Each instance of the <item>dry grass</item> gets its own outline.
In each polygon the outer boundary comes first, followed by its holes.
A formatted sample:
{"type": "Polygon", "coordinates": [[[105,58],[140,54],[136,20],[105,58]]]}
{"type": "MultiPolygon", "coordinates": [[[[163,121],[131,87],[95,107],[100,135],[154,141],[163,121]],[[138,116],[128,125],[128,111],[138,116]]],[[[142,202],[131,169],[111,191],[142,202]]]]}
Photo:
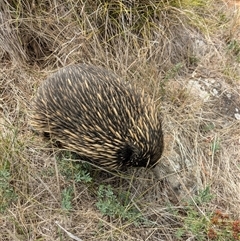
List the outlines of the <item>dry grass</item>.
{"type": "MultiPolygon", "coordinates": [[[[240,219],[240,122],[236,119],[237,109],[240,113],[240,75],[239,70],[240,54],[239,23],[237,9],[227,9],[225,2],[216,4],[205,1],[150,1],[134,1],[130,4],[125,1],[96,1],[44,1],[40,4],[36,1],[4,0],[1,6],[0,27],[0,55],[1,59],[0,90],[0,217],[1,234],[0,240],[47,240],[152,240],[206,240],[210,239],[216,230],[223,236],[214,240],[240,240],[226,235],[232,232],[233,223],[240,219]],[[93,167],[88,170],[93,180],[77,182],[78,170],[75,163],[61,156],[58,149],[49,147],[47,143],[32,132],[28,122],[29,103],[40,83],[53,71],[62,66],[80,62],[86,62],[111,68],[125,79],[138,84],[154,96],[164,117],[164,127],[166,147],[160,168],[162,180],[156,180],[150,170],[130,170],[124,176],[102,172],[93,167]],[[99,195],[99,187],[109,185],[112,191],[108,197],[117,215],[103,215],[96,205],[101,199],[99,195]],[[229,216],[227,220],[229,226],[212,222],[216,209],[229,216]],[[125,201],[125,218],[117,213],[122,207],[117,204],[125,201]]],[[[103,205],[107,205],[107,201],[103,199],[103,205]]]]}

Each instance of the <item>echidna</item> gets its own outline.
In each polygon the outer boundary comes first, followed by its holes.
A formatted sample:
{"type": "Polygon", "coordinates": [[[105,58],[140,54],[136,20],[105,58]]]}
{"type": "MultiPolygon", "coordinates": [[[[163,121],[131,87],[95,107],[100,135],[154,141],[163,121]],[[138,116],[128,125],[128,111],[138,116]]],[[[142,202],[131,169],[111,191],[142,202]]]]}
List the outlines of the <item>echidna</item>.
{"type": "Polygon", "coordinates": [[[140,167],[151,167],[155,165],[161,157],[163,149],[163,136],[161,124],[161,118],[157,111],[156,105],[152,99],[142,91],[126,82],[122,80],[112,72],[102,68],[84,64],[80,64],[63,68],[52,75],[41,85],[33,102],[32,108],[31,125],[35,130],[48,135],[54,140],[61,144],[63,148],[77,153],[83,159],[107,169],[123,169],[129,166],[140,167]]]}

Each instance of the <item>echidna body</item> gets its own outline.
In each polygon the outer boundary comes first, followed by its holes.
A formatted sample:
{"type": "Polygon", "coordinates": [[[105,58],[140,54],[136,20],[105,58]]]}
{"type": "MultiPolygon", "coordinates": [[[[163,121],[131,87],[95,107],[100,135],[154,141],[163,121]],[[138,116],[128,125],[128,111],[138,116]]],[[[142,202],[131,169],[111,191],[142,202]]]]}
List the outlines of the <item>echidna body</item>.
{"type": "Polygon", "coordinates": [[[137,88],[122,80],[112,72],[102,68],[83,64],[66,67],[61,69],[47,79],[39,88],[35,99],[32,106],[31,124],[34,129],[40,132],[47,134],[54,140],[60,143],[63,148],[75,152],[84,159],[107,169],[122,169],[129,166],[142,167],[150,167],[155,165],[160,158],[163,150],[163,137],[160,117],[157,113],[156,107],[152,99],[137,88]]]}

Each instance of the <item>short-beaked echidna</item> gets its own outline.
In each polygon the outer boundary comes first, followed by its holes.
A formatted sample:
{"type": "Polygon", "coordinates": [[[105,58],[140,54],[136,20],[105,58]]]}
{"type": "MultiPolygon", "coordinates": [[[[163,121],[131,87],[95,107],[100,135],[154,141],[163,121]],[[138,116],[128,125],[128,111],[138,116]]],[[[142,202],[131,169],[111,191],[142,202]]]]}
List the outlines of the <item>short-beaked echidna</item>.
{"type": "Polygon", "coordinates": [[[61,69],[49,77],[39,88],[32,105],[31,125],[35,130],[48,135],[54,140],[61,144],[63,148],[77,153],[80,157],[99,166],[109,169],[123,169],[129,166],[140,167],[150,167],[155,165],[161,157],[163,149],[163,136],[160,116],[157,112],[156,106],[153,100],[141,90],[122,80],[112,72],[102,68],[90,65],[82,64],[65,67],[61,69]]]}

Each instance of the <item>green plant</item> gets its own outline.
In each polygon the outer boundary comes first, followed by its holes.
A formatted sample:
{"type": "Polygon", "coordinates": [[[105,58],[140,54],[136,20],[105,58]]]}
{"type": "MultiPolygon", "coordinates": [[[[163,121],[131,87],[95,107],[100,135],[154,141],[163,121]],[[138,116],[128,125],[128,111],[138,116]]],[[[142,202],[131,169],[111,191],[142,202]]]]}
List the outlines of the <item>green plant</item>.
{"type": "Polygon", "coordinates": [[[62,193],[62,200],[61,205],[64,210],[69,211],[72,209],[72,204],[73,188],[71,187],[67,187],[69,188],[65,188],[62,193]]]}
{"type": "Polygon", "coordinates": [[[137,227],[140,223],[146,222],[145,223],[149,220],[143,217],[142,213],[132,204],[128,193],[127,192],[119,194],[118,196],[114,194],[112,187],[109,185],[105,186],[100,184],[97,195],[98,200],[96,204],[97,207],[102,214],[111,217],[115,218],[119,218],[123,220],[130,221],[134,223],[137,227]]]}
{"type": "Polygon", "coordinates": [[[201,205],[205,203],[207,204],[208,203],[212,200],[214,196],[213,197],[213,193],[212,195],[210,191],[210,186],[207,186],[204,190],[200,191],[198,195],[194,198],[194,201],[196,205],[201,205]]]}
{"type": "Polygon", "coordinates": [[[233,241],[240,240],[240,220],[236,220],[230,219],[229,215],[225,214],[221,211],[220,210],[216,210],[212,216],[210,221],[209,224],[207,235],[210,240],[222,241],[226,240],[233,241]]]}
{"type": "Polygon", "coordinates": [[[4,168],[0,170],[0,212],[6,211],[5,210],[14,199],[16,199],[16,195],[13,189],[10,184],[11,179],[11,175],[10,172],[6,169],[4,168]]]}
{"type": "Polygon", "coordinates": [[[88,183],[92,182],[92,177],[91,177],[89,172],[86,170],[84,170],[80,168],[75,168],[79,171],[76,173],[75,172],[74,179],[77,182],[81,182],[88,183]]]}
{"type": "Polygon", "coordinates": [[[174,78],[181,69],[182,67],[183,69],[183,63],[177,63],[175,66],[166,72],[165,76],[163,80],[164,80],[164,82],[168,81],[170,79],[174,78]]]}
{"type": "Polygon", "coordinates": [[[59,167],[60,169],[60,173],[68,179],[72,180],[74,178],[75,181],[78,182],[89,183],[92,181],[92,177],[90,176],[90,172],[91,168],[90,164],[85,162],[81,163],[82,162],[73,162],[72,160],[76,159],[76,155],[74,153],[68,152],[64,152],[61,158],[58,158],[59,167]]]}
{"type": "Polygon", "coordinates": [[[216,139],[213,140],[211,147],[211,151],[215,153],[216,152],[220,150],[220,140],[216,138],[216,139]]]}
{"type": "Polygon", "coordinates": [[[17,136],[18,132],[18,129],[10,125],[6,125],[6,133],[2,132],[0,127],[0,212],[2,212],[15,200],[17,195],[16,194],[11,183],[13,181],[12,172],[12,167],[11,164],[13,159],[14,161],[16,157],[19,157],[19,155],[23,150],[23,145],[22,141],[19,140],[17,136]]]}
{"type": "Polygon", "coordinates": [[[203,214],[200,210],[201,205],[205,204],[203,203],[208,203],[212,198],[213,197],[210,192],[210,188],[206,187],[203,191],[199,192],[199,194],[192,200],[188,202],[188,207],[187,205],[184,211],[185,211],[185,216],[182,217],[183,225],[183,227],[177,229],[176,233],[176,237],[180,240],[182,240],[184,236],[185,237],[190,235],[195,237],[195,240],[200,241],[206,240],[206,231],[208,228],[209,220],[208,216],[204,215],[203,214]]]}
{"type": "Polygon", "coordinates": [[[203,131],[208,132],[214,129],[215,127],[215,126],[213,122],[211,122],[207,123],[207,124],[203,126],[203,131]]]}
{"type": "Polygon", "coordinates": [[[170,79],[174,78],[179,72],[183,67],[184,66],[183,63],[178,63],[175,65],[165,73],[165,75],[162,81],[161,82],[160,89],[161,87],[161,94],[164,95],[165,95],[166,91],[166,85],[170,79]]]}
{"type": "Polygon", "coordinates": [[[175,234],[178,240],[186,240],[186,237],[194,237],[194,240],[200,241],[209,240],[224,241],[226,240],[231,241],[240,240],[240,220],[231,220],[228,214],[224,214],[218,210],[214,211],[216,212],[208,211],[203,212],[206,208],[204,204],[206,205],[212,200],[213,196],[210,191],[210,187],[208,186],[196,196],[193,201],[190,201],[185,209],[185,217],[180,214],[178,215],[182,216],[183,227],[178,228],[175,234]]]}
{"type": "Polygon", "coordinates": [[[232,40],[228,43],[228,47],[229,51],[230,51],[236,56],[237,62],[240,62],[240,44],[238,40],[232,39],[234,40],[232,40]]]}

